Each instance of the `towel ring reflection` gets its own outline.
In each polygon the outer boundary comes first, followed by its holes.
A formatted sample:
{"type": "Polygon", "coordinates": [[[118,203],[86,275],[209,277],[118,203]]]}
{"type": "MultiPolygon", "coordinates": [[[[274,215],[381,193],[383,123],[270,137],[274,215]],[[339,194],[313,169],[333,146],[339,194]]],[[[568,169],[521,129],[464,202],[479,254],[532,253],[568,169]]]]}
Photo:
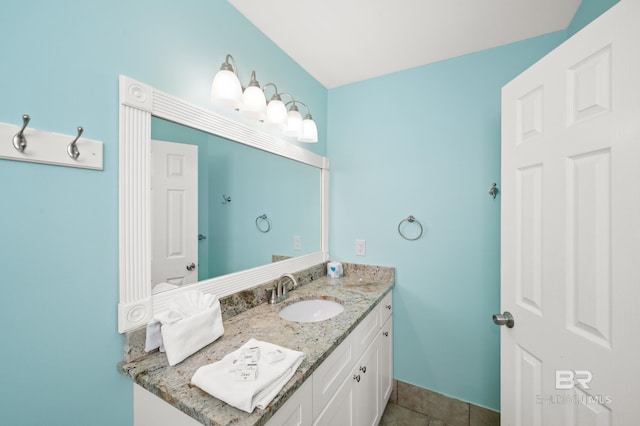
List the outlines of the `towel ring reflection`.
{"type": "Polygon", "coordinates": [[[271,224],[266,214],[265,214],[258,216],[255,221],[256,227],[260,232],[265,233],[269,232],[271,228],[271,224]]]}
{"type": "Polygon", "coordinates": [[[423,228],[421,224],[414,216],[411,215],[404,219],[399,223],[398,227],[398,231],[401,236],[405,239],[409,241],[414,241],[418,239],[422,236],[423,232],[423,228]],[[414,238],[410,238],[403,234],[401,227],[404,222],[412,223],[416,223],[418,225],[420,230],[418,236],[414,238]]]}

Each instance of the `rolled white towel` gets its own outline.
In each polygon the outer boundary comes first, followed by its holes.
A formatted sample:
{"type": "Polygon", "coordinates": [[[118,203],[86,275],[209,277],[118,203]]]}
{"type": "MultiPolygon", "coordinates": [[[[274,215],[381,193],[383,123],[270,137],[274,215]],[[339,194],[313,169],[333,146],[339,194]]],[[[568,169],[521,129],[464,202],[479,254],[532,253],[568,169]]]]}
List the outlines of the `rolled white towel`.
{"type": "Polygon", "coordinates": [[[147,327],[147,339],[144,350],[149,351],[158,347],[166,352],[168,361],[171,366],[175,365],[202,348],[216,340],[224,333],[224,329],[221,314],[220,304],[216,296],[196,291],[190,291],[178,296],[168,304],[168,309],[154,318],[147,327]],[[160,336],[158,336],[158,326],[160,330],[160,336]]]}
{"type": "Polygon", "coordinates": [[[272,401],[282,388],[291,378],[305,357],[305,353],[281,347],[271,343],[250,339],[239,349],[227,355],[220,361],[200,367],[192,377],[191,383],[217,398],[233,406],[249,413],[253,412],[255,407],[263,409],[272,401]],[[242,352],[257,346],[262,357],[256,362],[257,370],[255,380],[239,381],[235,375],[238,368],[237,362],[242,352]],[[274,362],[272,358],[265,355],[279,350],[284,353],[284,357],[274,362]]]}

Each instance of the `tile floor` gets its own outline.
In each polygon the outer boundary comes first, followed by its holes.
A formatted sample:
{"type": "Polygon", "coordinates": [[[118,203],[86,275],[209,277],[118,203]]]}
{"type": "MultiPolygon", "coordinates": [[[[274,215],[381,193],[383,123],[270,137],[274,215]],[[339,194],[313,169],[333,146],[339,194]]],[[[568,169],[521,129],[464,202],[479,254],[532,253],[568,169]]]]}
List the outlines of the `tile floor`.
{"type": "Polygon", "coordinates": [[[386,409],[380,422],[381,426],[500,426],[500,413],[478,406],[400,381],[394,380],[394,388],[386,409]]]}
{"type": "Polygon", "coordinates": [[[403,407],[393,403],[389,402],[386,407],[380,422],[378,426],[444,426],[444,423],[438,420],[429,421],[433,420],[427,416],[403,407]]]}

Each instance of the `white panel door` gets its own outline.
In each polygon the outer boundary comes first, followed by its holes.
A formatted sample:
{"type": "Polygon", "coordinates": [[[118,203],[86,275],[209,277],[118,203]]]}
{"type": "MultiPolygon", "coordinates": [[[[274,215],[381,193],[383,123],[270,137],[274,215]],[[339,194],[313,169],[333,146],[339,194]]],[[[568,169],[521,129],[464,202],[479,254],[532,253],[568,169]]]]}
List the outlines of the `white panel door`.
{"type": "Polygon", "coordinates": [[[198,230],[198,146],[192,145],[152,140],[151,145],[152,172],[151,185],[152,221],[151,225],[152,253],[152,288],[161,283],[167,283],[178,286],[198,282],[198,230]]]}
{"type": "Polygon", "coordinates": [[[514,315],[514,327],[501,329],[501,401],[502,425],[637,425],[639,393],[635,372],[640,355],[640,315],[637,308],[640,297],[640,51],[640,1],[623,0],[502,89],[502,156],[501,309],[514,315]]]}

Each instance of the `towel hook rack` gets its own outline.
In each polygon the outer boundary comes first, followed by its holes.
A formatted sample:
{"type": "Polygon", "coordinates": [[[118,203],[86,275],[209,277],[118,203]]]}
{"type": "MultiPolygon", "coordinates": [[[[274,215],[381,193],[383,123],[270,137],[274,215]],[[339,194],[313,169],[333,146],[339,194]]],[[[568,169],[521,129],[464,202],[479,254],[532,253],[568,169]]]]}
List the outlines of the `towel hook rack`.
{"type": "Polygon", "coordinates": [[[77,131],[78,132],[76,137],[67,147],[67,152],[70,157],[75,160],[79,157],[80,153],[77,147],[77,142],[83,132],[83,127],[79,127],[78,126],[77,131]]]}
{"type": "Polygon", "coordinates": [[[420,222],[412,215],[411,215],[407,217],[408,218],[402,220],[398,225],[398,231],[401,236],[405,239],[409,241],[414,241],[418,239],[422,236],[423,232],[423,228],[420,222]],[[412,223],[416,223],[419,227],[419,232],[418,236],[414,238],[410,238],[408,237],[402,232],[401,227],[404,222],[412,223]]]}
{"type": "Polygon", "coordinates": [[[261,214],[263,215],[258,216],[255,221],[256,227],[260,232],[265,233],[269,232],[271,227],[271,224],[266,214],[261,214]]]}
{"type": "Polygon", "coordinates": [[[13,136],[13,144],[14,148],[20,152],[24,152],[27,145],[27,141],[24,135],[24,131],[29,123],[30,121],[30,116],[26,114],[22,116],[23,121],[23,125],[19,132],[13,136]]]}

